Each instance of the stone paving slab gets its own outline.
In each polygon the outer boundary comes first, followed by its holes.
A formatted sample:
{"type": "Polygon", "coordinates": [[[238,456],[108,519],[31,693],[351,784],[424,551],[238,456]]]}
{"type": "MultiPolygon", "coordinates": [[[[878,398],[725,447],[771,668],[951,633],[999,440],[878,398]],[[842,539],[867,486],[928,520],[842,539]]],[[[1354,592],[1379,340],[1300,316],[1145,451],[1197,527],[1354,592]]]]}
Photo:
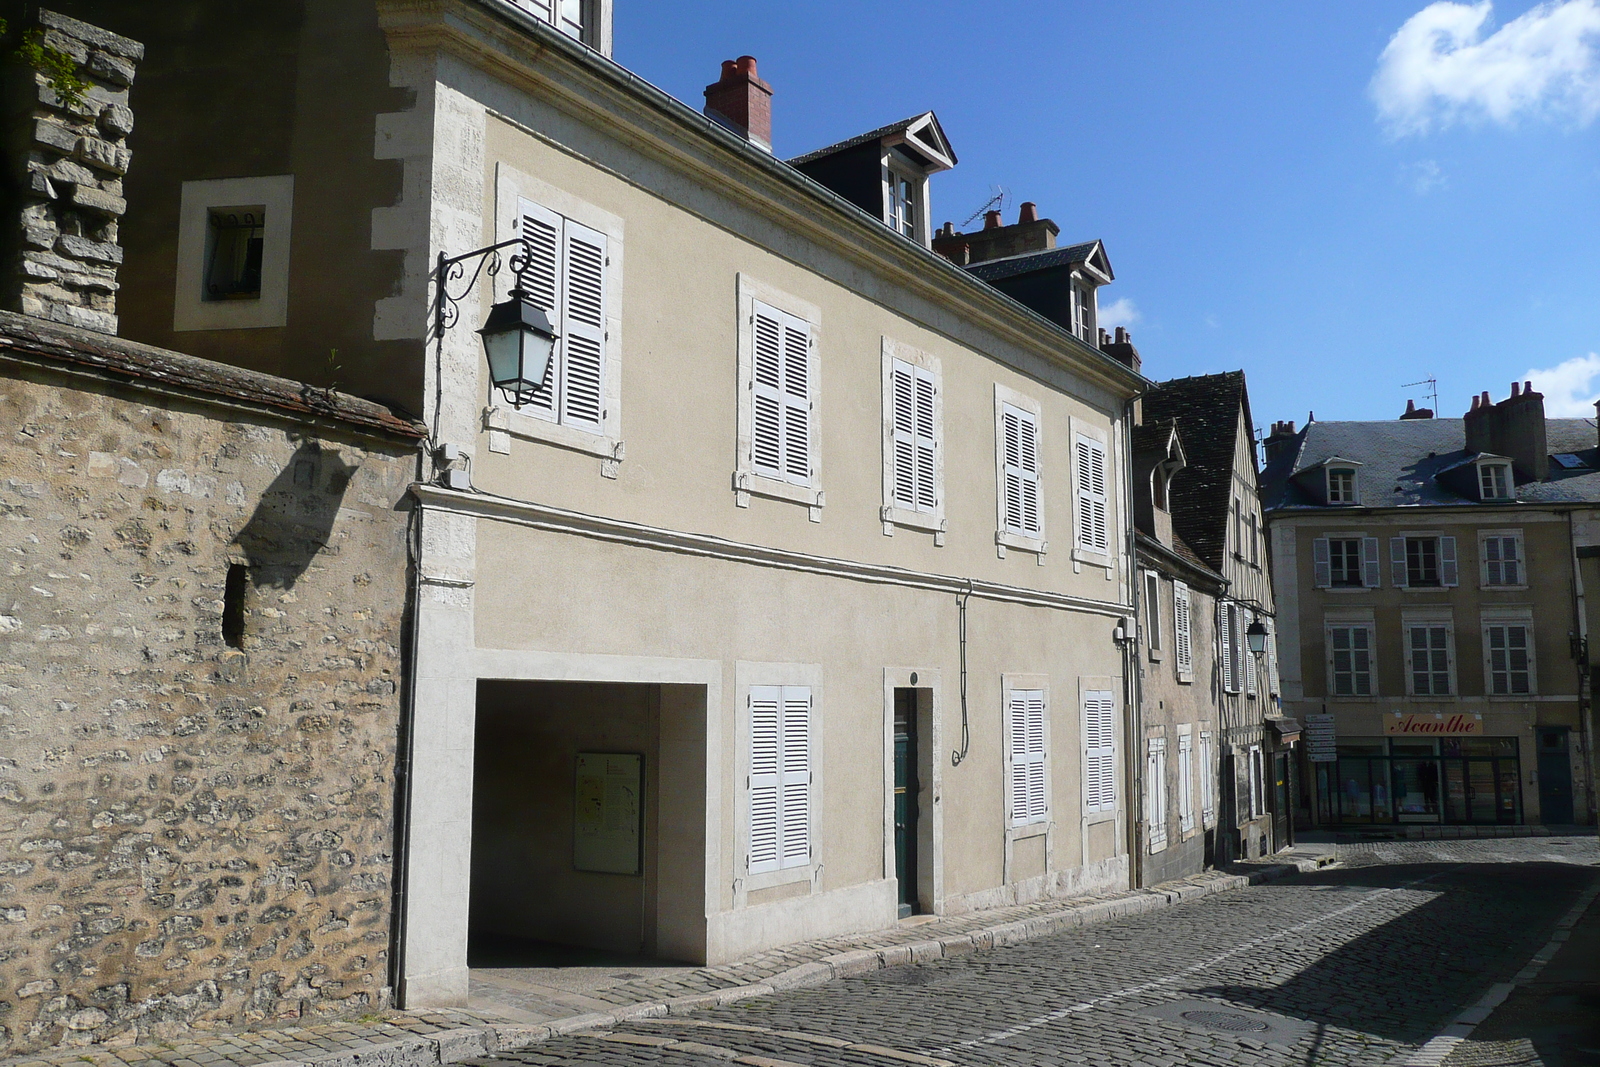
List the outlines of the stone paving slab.
{"type": "Polygon", "coordinates": [[[675,970],[667,976],[610,984],[555,999],[537,996],[519,999],[505,978],[491,990],[476,982],[472,1007],[376,1013],[338,1022],[235,1033],[192,1032],[159,1044],[64,1047],[0,1061],[2,1067],[218,1067],[435,1067],[532,1047],[555,1036],[612,1027],[622,1022],[683,1014],[905,964],[930,962],[1044,937],[1100,922],[1142,914],[1182,902],[1275,880],[1329,863],[1327,854],[1299,849],[1269,862],[1240,864],[1147,888],[1107,896],[1043,901],[921,921],[879,931],[786,946],[726,964],[675,970]],[[593,1011],[573,1000],[592,1002],[593,1011]]]}

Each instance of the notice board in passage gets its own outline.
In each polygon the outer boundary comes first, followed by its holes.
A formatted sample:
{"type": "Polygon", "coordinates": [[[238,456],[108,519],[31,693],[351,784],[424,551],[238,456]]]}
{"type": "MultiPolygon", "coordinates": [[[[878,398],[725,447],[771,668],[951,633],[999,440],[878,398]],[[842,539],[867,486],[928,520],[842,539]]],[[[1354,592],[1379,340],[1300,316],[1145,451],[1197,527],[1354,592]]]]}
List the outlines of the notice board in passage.
{"type": "Polygon", "coordinates": [[[581,752],[576,756],[574,846],[574,868],[581,871],[635,875],[641,873],[642,801],[642,754],[581,752]]]}

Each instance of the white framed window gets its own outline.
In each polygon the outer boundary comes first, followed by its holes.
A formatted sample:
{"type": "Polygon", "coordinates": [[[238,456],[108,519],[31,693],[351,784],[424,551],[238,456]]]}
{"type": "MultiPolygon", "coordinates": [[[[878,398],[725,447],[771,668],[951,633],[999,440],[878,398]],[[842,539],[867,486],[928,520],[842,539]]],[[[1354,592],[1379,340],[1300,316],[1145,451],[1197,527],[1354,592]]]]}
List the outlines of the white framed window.
{"type": "Polygon", "coordinates": [[[1199,735],[1199,773],[1201,820],[1204,827],[1211,827],[1215,821],[1215,812],[1216,752],[1213,735],[1210,731],[1202,730],[1199,735]]]}
{"type": "Polygon", "coordinates": [[[1480,582],[1485,587],[1520,588],[1526,586],[1526,579],[1522,531],[1518,529],[1479,531],[1480,582]]]}
{"type": "Polygon", "coordinates": [[[1035,552],[1042,564],[1046,548],[1041,463],[1043,452],[1040,409],[1037,402],[997,383],[995,391],[997,502],[998,510],[996,542],[998,554],[1003,558],[1007,548],[1035,552]]]}
{"type": "Polygon", "coordinates": [[[293,174],[183,182],[181,189],[173,320],[176,332],[281,327],[286,325],[294,179],[293,174]]]}
{"type": "Polygon", "coordinates": [[[510,0],[515,6],[530,13],[540,20],[549,24],[568,36],[597,48],[599,43],[595,41],[594,25],[598,0],[510,0]]]}
{"type": "Polygon", "coordinates": [[[1048,760],[1048,708],[1046,691],[1042,688],[1008,689],[1005,711],[1008,795],[1008,823],[1012,828],[1047,823],[1050,818],[1048,760]]]}
{"type": "Polygon", "coordinates": [[[1416,589],[1456,587],[1459,582],[1459,576],[1455,537],[1432,534],[1415,534],[1390,538],[1392,578],[1395,587],[1416,589]]]}
{"type": "Polygon", "coordinates": [[[1187,834],[1195,829],[1193,742],[1192,725],[1182,723],[1178,728],[1178,753],[1177,780],[1179,825],[1181,833],[1187,834]]]}
{"type": "Polygon", "coordinates": [[[1152,660],[1159,660],[1159,653],[1163,646],[1163,640],[1160,605],[1160,575],[1154,571],[1145,571],[1144,576],[1144,598],[1145,630],[1148,649],[1152,660]]]}
{"type": "Polygon", "coordinates": [[[1327,487],[1327,499],[1330,504],[1357,504],[1356,473],[1355,469],[1346,467],[1327,467],[1326,471],[1327,487]]]}
{"type": "Polygon", "coordinates": [[[1074,280],[1071,285],[1071,309],[1072,333],[1087,343],[1094,344],[1096,337],[1096,287],[1085,282],[1074,280]]]}
{"type": "Polygon", "coordinates": [[[740,318],[738,338],[739,382],[737,465],[734,477],[735,504],[749,507],[751,494],[808,505],[810,520],[820,522],[824,496],[820,488],[820,458],[818,424],[820,312],[815,306],[782,293],[741,273],[738,278],[740,318]]]}
{"type": "Polygon", "coordinates": [[[1486,501],[1501,501],[1513,499],[1514,485],[1511,465],[1503,462],[1483,462],[1478,465],[1480,499],[1486,501]]]}
{"type": "Polygon", "coordinates": [[[1316,538],[1313,542],[1314,585],[1318,588],[1376,588],[1380,585],[1379,562],[1379,543],[1377,538],[1353,535],[1316,538]]]}
{"type": "Polygon", "coordinates": [[[939,359],[886,337],[882,339],[883,447],[883,501],[881,515],[884,535],[893,536],[897,526],[933,531],[936,545],[943,545],[945,530],[942,427],[943,401],[939,359]]]}
{"type": "Polygon", "coordinates": [[[1330,622],[1326,628],[1327,658],[1329,681],[1328,692],[1329,696],[1356,697],[1368,697],[1376,695],[1375,674],[1373,657],[1375,644],[1372,624],[1368,622],[1330,622]]]}
{"type": "Polygon", "coordinates": [[[1110,503],[1108,450],[1106,437],[1097,429],[1074,418],[1072,427],[1073,445],[1073,475],[1076,535],[1074,545],[1074,557],[1105,565],[1109,564],[1112,538],[1110,503]]]}
{"type": "Polygon", "coordinates": [[[1145,799],[1147,834],[1149,851],[1153,854],[1164,850],[1167,844],[1167,822],[1166,737],[1149,737],[1147,741],[1145,799]]]}
{"type": "Polygon", "coordinates": [[[922,242],[922,194],[924,179],[903,166],[890,161],[883,167],[884,183],[885,223],[896,232],[909,239],[922,242]]]}
{"type": "Polygon", "coordinates": [[[751,685],[748,698],[748,841],[747,872],[756,874],[809,866],[812,861],[813,838],[812,761],[813,701],[810,686],[751,685]]]}
{"type": "Polygon", "coordinates": [[[1085,690],[1082,699],[1083,781],[1085,814],[1110,813],[1116,811],[1117,793],[1117,758],[1115,713],[1116,703],[1113,692],[1108,690],[1085,690]]]}
{"type": "Polygon", "coordinates": [[[1403,621],[1405,646],[1407,653],[1407,679],[1408,693],[1417,696],[1448,696],[1454,693],[1454,664],[1453,627],[1446,618],[1405,617],[1403,621]]]}
{"type": "Polygon", "coordinates": [[[1189,589],[1186,584],[1175,580],[1173,584],[1174,606],[1174,655],[1177,680],[1181,683],[1189,683],[1193,680],[1192,631],[1192,614],[1189,589]]]}
{"type": "Polygon", "coordinates": [[[1492,696],[1531,696],[1537,693],[1532,621],[1531,614],[1513,618],[1486,616],[1483,621],[1483,641],[1485,665],[1485,692],[1492,696]]]}
{"type": "MultiPolygon", "coordinates": [[[[615,477],[624,452],[621,436],[621,302],[624,231],[621,218],[503,162],[496,168],[496,230],[499,240],[521,239],[518,273],[505,269],[493,278],[493,300],[505,300],[513,284],[547,315],[558,333],[545,383],[530,403],[514,408],[485,384],[488,406],[484,413],[490,452],[509,453],[511,438],[536,441],[599,457],[603,476],[615,477]]],[[[486,372],[479,344],[470,347],[480,376],[486,372]]]]}

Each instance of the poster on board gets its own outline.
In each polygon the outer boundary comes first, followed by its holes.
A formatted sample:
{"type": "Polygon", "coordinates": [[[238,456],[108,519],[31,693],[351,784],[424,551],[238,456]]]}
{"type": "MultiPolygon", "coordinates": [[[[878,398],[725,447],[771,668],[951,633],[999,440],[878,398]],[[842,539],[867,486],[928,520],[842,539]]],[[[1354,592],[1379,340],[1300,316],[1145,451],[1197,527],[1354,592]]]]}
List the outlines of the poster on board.
{"type": "Polygon", "coordinates": [[[642,758],[641,754],[580,752],[576,758],[574,825],[574,869],[581,871],[635,875],[641,873],[642,801],[642,758]]]}

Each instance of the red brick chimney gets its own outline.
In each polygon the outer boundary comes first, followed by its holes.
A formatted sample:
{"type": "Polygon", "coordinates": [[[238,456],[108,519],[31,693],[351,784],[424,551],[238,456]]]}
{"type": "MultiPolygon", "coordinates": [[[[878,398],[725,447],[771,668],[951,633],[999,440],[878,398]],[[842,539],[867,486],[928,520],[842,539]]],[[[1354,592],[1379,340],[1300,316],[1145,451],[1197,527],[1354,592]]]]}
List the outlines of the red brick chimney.
{"type": "Polygon", "coordinates": [[[771,98],[773,89],[757,76],[757,59],[748,55],[723,62],[720,80],[705,89],[706,104],[703,111],[706,115],[744,137],[751,143],[770,153],[772,148],[771,98]]]}

